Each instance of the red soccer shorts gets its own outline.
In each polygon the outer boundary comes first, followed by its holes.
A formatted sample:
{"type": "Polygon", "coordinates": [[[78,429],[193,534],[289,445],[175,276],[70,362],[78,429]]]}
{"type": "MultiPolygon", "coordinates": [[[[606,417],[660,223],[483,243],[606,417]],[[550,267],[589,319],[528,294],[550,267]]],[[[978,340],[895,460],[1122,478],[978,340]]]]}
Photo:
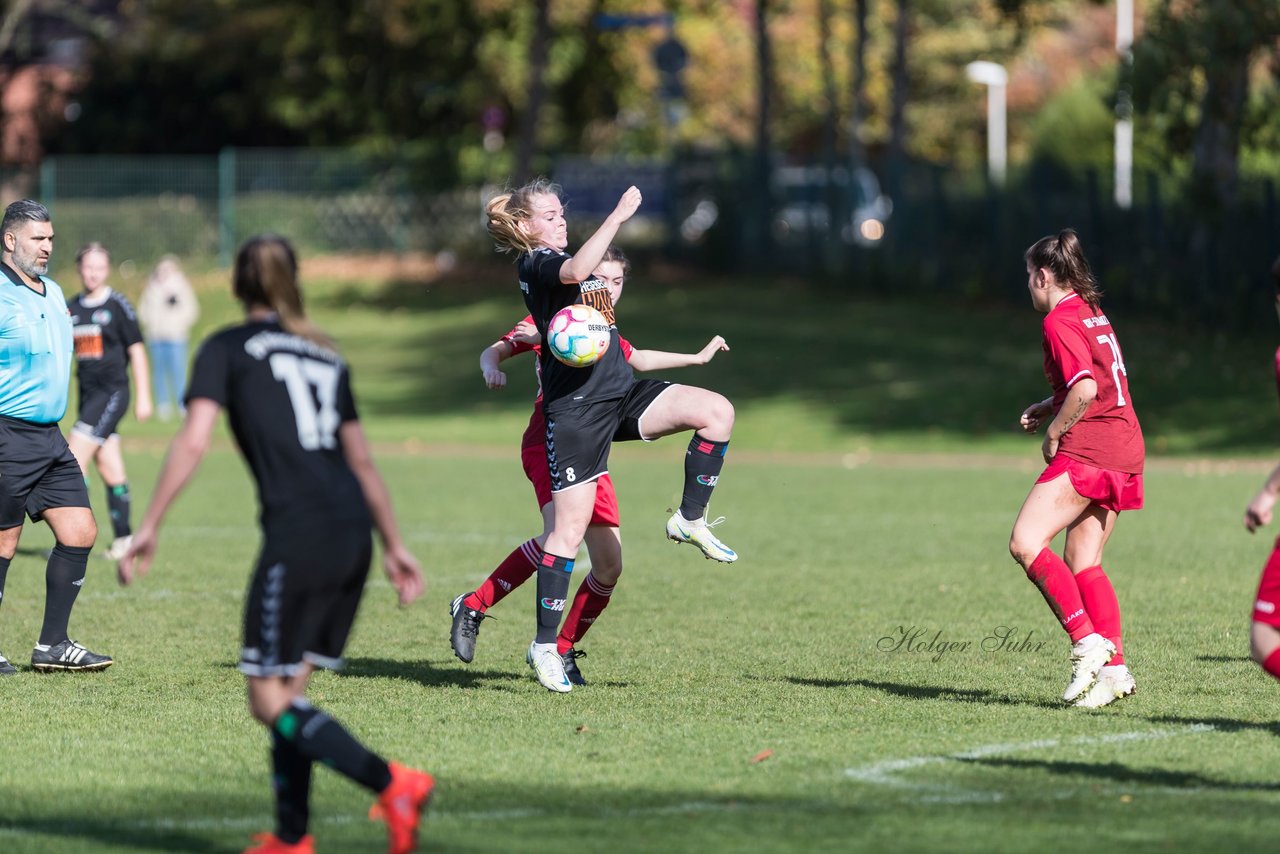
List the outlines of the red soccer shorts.
{"type": "MultiPolygon", "coordinates": [[[[522,463],[525,474],[534,487],[539,509],[551,502],[551,483],[545,447],[541,444],[521,448],[522,463]]],[[[592,518],[589,524],[613,527],[620,527],[620,516],[616,494],[609,474],[605,473],[596,479],[596,495],[592,518]]]]}
{"type": "Polygon", "coordinates": [[[1141,475],[1114,471],[1098,468],[1059,453],[1035,482],[1042,483],[1053,480],[1066,472],[1070,478],[1073,487],[1078,494],[1089,499],[1102,508],[1116,512],[1141,509],[1143,505],[1143,480],[1141,475]]]}
{"type": "Polygon", "coordinates": [[[1252,617],[1253,621],[1280,628],[1280,539],[1278,539],[1269,558],[1262,571],[1252,617]]]}

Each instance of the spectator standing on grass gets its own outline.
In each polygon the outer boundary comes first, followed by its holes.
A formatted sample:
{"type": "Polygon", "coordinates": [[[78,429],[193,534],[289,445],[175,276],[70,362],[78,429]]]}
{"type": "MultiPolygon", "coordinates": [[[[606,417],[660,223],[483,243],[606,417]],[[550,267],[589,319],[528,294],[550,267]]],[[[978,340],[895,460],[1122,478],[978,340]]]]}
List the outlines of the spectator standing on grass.
{"type": "MultiPolygon", "coordinates": [[[[541,407],[541,386],[539,369],[539,392],[522,441],[521,455],[524,472],[533,486],[544,524],[542,533],[516,547],[475,591],[457,596],[451,603],[451,645],[457,658],[469,664],[473,659],[478,628],[489,609],[536,573],[543,554],[542,546],[553,524],[550,474],[545,449],[546,426],[541,407]]],[[[556,641],[568,680],[578,687],[587,683],[576,660],[587,653],[574,647],[588,632],[610,602],[623,567],[619,508],[611,476],[606,473],[598,479],[592,516],[584,537],[592,567],[575,594],[556,641]]],[[[542,346],[531,316],[524,317],[513,329],[481,353],[480,366],[487,387],[500,390],[506,386],[506,376],[499,364],[514,355],[531,352],[540,359],[542,346]]],[[[628,366],[640,372],[708,364],[716,353],[730,348],[718,334],[700,352],[687,354],[635,349],[627,339],[618,336],[628,366]]],[[[592,276],[605,284],[614,307],[620,301],[630,264],[620,249],[610,246],[592,276]]]]}
{"type": "MultiPolygon", "coordinates": [[[[28,199],[9,204],[0,223],[3,250],[0,254],[0,596],[23,529],[24,515],[47,522],[56,540],[47,562],[44,621],[31,657],[32,667],[40,671],[92,671],[108,668],[113,658],[90,651],[68,637],[69,616],[87,573],[88,558],[97,533],[83,474],[58,425],[67,408],[73,346],[72,327],[62,289],[47,274],[55,236],[49,212],[43,205],[28,199]]],[[[14,675],[17,669],[0,654],[0,675],[14,675]]]]}
{"type": "Polygon", "coordinates": [[[1100,292],[1075,231],[1069,229],[1035,242],[1024,255],[1032,305],[1046,316],[1042,325],[1045,374],[1054,393],[1024,410],[1019,423],[1028,434],[1049,422],[1041,451],[1047,466],[1027,496],[1014,524],[1009,550],[1044,597],[1072,641],[1072,676],[1062,699],[1083,707],[1098,708],[1135,692],[1135,682],[1124,661],[1120,609],[1112,584],[1102,568],[1103,551],[1121,511],[1141,509],[1143,502],[1144,441],[1129,392],[1126,369],[1115,329],[1100,308],[1100,292]],[[1067,531],[1062,558],[1050,549],[1051,541],[1063,530],[1067,531]]]}
{"type": "Polygon", "coordinates": [[[175,255],[165,255],[157,264],[149,276],[139,301],[139,315],[147,334],[147,343],[151,354],[157,414],[163,420],[168,420],[176,412],[183,415],[188,337],[199,315],[199,305],[195,294],[175,255]]]}
{"type": "MultiPolygon", "coordinates": [[[[1250,640],[1252,658],[1269,674],[1280,680],[1280,540],[1278,538],[1262,571],[1253,609],[1250,640]]],[[[1247,507],[1244,516],[1244,527],[1251,533],[1270,523],[1280,488],[1280,466],[1276,466],[1247,507]]],[[[1273,290],[1277,311],[1280,315],[1280,256],[1271,267],[1273,290]]],[[[1280,347],[1275,354],[1274,368],[1277,387],[1280,391],[1280,347]]]]}
{"type": "Polygon", "coordinates": [[[419,565],[403,544],[385,485],[373,462],[356,410],[347,367],[331,341],[304,316],[295,251],[282,237],[264,235],[249,239],[237,252],[232,287],[246,314],[244,323],[218,331],[204,342],[194,363],[185,419],[167,454],[149,507],[118,570],[123,585],[148,572],[163,516],[194,473],[208,447],[215,424],[223,408],[256,483],[261,507],[262,549],[247,592],[240,670],[247,676],[250,712],[271,733],[276,832],[261,834],[252,854],[311,854],[314,845],[308,830],[312,765],[318,761],[379,795],[370,815],[386,821],[392,854],[416,848],[419,822],[435,783],[429,774],[389,762],[365,748],[343,726],[307,701],[305,692],[314,667],[338,668],[364,590],[372,554],[371,524],[382,538],[384,568],[403,605],[415,600],[425,589],[419,565]]]}
{"type": "Polygon", "coordinates": [[[548,322],[561,308],[582,303],[598,309],[610,327],[610,345],[598,363],[582,368],[563,365],[544,347],[540,358],[546,455],[551,484],[553,521],[536,574],[537,630],[526,657],[540,684],[552,692],[565,693],[572,689],[556,641],[576,555],[592,519],[598,479],[608,472],[608,457],[613,441],[649,440],[694,429],[685,458],[682,504],[666,523],[667,538],[695,545],[706,558],[728,563],[737,560],[737,554],[716,538],[711,529],[721,520],[707,522],[706,511],[727,453],[735,412],[725,397],[704,389],[654,380],[637,380],[624,358],[607,285],[593,275],[619,228],[640,208],[641,192],[634,186],[625,191],[611,213],[574,256],[567,255],[567,228],[559,187],[540,178],[513,192],[498,195],[487,203],[488,230],[498,249],[518,255],[517,276],[527,309],[544,341],[548,322]]]}
{"type": "Polygon", "coordinates": [[[131,370],[137,387],[135,417],[141,422],[148,420],[153,412],[147,353],[132,304],[109,286],[110,255],[101,243],[91,243],[82,248],[75,259],[84,290],[67,304],[72,323],[79,392],[79,413],[67,441],[86,479],[91,460],[96,466],[105,488],[114,537],[105,557],[118,561],[128,549],[130,538],[131,497],[117,428],[130,403],[129,374],[131,370]]]}

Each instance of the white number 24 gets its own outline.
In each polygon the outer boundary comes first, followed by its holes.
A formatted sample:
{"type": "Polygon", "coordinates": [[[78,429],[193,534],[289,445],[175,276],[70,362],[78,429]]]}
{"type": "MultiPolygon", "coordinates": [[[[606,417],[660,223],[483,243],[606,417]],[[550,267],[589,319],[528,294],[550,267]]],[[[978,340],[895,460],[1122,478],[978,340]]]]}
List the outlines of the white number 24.
{"type": "Polygon", "coordinates": [[[1128,376],[1119,347],[1114,334],[1096,335],[1097,342],[1110,346],[1114,358],[1111,367],[1117,395],[1117,406],[1127,406],[1121,387],[1120,375],[1128,376]]]}
{"type": "Polygon", "coordinates": [[[339,370],[336,365],[287,353],[275,353],[268,358],[274,378],[284,383],[293,409],[300,445],[306,450],[332,449],[337,446],[337,431],[340,425],[340,418],[337,409],[337,397],[339,370]]]}

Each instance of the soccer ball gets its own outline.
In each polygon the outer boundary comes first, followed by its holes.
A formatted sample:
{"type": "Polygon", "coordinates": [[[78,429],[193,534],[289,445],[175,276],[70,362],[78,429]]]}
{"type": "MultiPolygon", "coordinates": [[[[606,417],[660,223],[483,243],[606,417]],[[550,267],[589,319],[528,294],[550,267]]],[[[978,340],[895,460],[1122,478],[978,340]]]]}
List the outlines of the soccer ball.
{"type": "Polygon", "coordinates": [[[561,309],[551,319],[547,327],[547,343],[551,353],[559,361],[571,367],[585,367],[595,364],[608,350],[610,343],[610,327],[602,314],[592,307],[582,304],[574,304],[561,309]]]}

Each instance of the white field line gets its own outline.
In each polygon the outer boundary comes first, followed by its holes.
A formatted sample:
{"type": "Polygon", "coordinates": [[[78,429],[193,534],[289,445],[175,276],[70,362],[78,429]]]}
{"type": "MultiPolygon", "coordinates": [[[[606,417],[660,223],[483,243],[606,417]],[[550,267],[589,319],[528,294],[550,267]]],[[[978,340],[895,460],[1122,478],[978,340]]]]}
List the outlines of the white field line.
{"type": "Polygon", "coordinates": [[[1097,736],[1084,736],[1062,739],[1043,739],[1024,742],[988,744],[957,752],[886,760],[845,770],[845,777],[856,781],[915,793],[919,802],[938,803],[994,803],[1004,799],[1003,792],[969,790],[944,783],[925,783],[902,779],[900,773],[929,766],[1011,754],[1040,752],[1068,746],[1095,746],[1140,741],[1159,740],[1214,731],[1215,727],[1208,724],[1192,724],[1184,727],[1169,729],[1135,731],[1097,736]]]}

